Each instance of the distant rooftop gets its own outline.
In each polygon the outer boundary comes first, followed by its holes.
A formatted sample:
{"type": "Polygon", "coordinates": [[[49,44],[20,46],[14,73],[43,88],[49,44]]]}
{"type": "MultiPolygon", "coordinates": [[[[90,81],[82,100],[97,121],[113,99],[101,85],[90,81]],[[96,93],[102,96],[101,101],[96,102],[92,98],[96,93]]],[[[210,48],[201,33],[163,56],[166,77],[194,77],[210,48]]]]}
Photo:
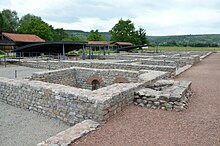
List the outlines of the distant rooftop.
{"type": "Polygon", "coordinates": [[[116,44],[121,45],[134,45],[132,43],[128,42],[116,42],[116,44]]]}
{"type": "Polygon", "coordinates": [[[11,40],[15,42],[32,42],[30,43],[37,42],[44,42],[46,41],[37,36],[32,34],[22,34],[8,33],[2,33],[4,36],[11,40]]]}
{"type": "Polygon", "coordinates": [[[109,45],[114,42],[111,41],[88,41],[88,44],[97,45],[109,45]]]}
{"type": "Polygon", "coordinates": [[[121,42],[107,41],[88,41],[88,44],[91,45],[108,45],[112,44],[123,45],[121,46],[125,45],[128,46],[132,46],[133,44],[129,42],[121,42]]]}

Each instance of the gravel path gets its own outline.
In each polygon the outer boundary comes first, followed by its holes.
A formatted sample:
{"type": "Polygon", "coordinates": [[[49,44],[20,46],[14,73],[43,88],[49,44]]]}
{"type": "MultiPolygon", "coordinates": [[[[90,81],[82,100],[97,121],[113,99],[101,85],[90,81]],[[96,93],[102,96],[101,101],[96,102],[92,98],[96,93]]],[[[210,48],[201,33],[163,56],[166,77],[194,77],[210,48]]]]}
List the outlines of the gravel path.
{"type": "Polygon", "coordinates": [[[45,71],[45,69],[39,69],[26,67],[22,66],[12,65],[7,65],[5,69],[5,66],[1,65],[0,68],[0,77],[4,77],[14,79],[15,77],[15,70],[17,70],[17,79],[21,79],[25,77],[28,77],[32,75],[32,73],[37,72],[45,71]]]}
{"type": "Polygon", "coordinates": [[[179,76],[176,80],[189,80],[193,81],[192,88],[195,93],[192,98],[191,104],[187,110],[183,112],[171,112],[159,110],[152,110],[135,106],[130,106],[124,111],[117,115],[103,126],[99,128],[99,130],[91,133],[85,137],[81,138],[72,145],[77,146],[219,146],[220,144],[220,53],[217,53],[210,56],[187,71],[179,76]]]}
{"type": "Polygon", "coordinates": [[[0,146],[35,146],[42,141],[45,140],[61,131],[65,130],[70,127],[57,120],[51,119],[48,118],[43,116],[36,113],[33,113],[19,108],[13,107],[4,103],[0,102],[0,146]]]}

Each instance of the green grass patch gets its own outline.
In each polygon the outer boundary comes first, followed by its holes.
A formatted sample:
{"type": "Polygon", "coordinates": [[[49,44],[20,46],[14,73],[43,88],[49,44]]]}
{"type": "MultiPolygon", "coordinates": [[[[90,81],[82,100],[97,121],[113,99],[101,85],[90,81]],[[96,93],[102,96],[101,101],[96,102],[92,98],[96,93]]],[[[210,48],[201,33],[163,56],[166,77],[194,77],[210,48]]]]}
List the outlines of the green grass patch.
{"type": "Polygon", "coordinates": [[[156,47],[150,47],[143,50],[166,50],[170,51],[174,50],[181,51],[220,51],[220,48],[216,47],[175,47],[177,46],[173,47],[158,46],[154,46],[156,47]]]}
{"type": "Polygon", "coordinates": [[[0,58],[4,58],[4,55],[0,55],[0,58]]]}
{"type": "Polygon", "coordinates": [[[4,56],[9,59],[13,59],[17,57],[15,56],[10,56],[0,55],[0,58],[4,58],[4,56]]]}

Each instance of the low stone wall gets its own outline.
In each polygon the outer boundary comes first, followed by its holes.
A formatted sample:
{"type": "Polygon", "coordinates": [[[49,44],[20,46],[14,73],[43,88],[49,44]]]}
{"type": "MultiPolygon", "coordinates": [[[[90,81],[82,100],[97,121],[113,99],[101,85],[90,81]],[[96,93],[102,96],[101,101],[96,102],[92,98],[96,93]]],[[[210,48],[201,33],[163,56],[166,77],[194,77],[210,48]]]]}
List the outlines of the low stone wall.
{"type": "Polygon", "coordinates": [[[141,71],[140,70],[141,74],[138,78],[139,83],[121,83],[115,84],[92,91],[91,90],[83,89],[57,84],[48,83],[40,81],[21,80],[17,80],[5,78],[0,77],[0,101],[15,106],[39,113],[50,117],[58,119],[67,123],[73,125],[80,122],[84,120],[90,119],[99,122],[104,121],[108,121],[112,116],[121,111],[125,107],[133,102],[134,98],[134,93],[144,87],[151,85],[159,79],[163,78],[167,76],[167,72],[153,71],[148,71],[141,71]]]}
{"type": "Polygon", "coordinates": [[[194,55],[187,57],[173,57],[165,56],[161,55],[163,56],[154,56],[153,59],[160,60],[174,61],[178,63],[179,64],[183,64],[187,65],[185,64],[190,64],[192,65],[200,61],[200,56],[198,55],[194,55]]]}
{"type": "Polygon", "coordinates": [[[143,59],[147,59],[152,57],[152,55],[148,55],[147,53],[147,55],[139,53],[141,54],[138,53],[136,54],[133,53],[129,53],[131,54],[123,54],[115,55],[105,56],[106,59],[123,60],[128,60],[143,59]]]}
{"type": "Polygon", "coordinates": [[[15,80],[4,78],[0,78],[0,101],[4,102],[8,104],[29,110],[34,111],[47,116],[52,117],[73,125],[87,119],[91,119],[98,122],[102,121],[106,121],[115,114],[119,112],[127,105],[133,102],[133,98],[134,92],[142,85],[137,83],[117,84],[103,88],[93,91],[82,89],[56,84],[47,83],[39,81],[15,80]]]}
{"type": "Polygon", "coordinates": [[[112,70],[106,69],[96,69],[88,68],[74,67],[70,67],[72,68],[42,72],[37,73],[33,73],[31,80],[36,80],[41,81],[58,84],[61,84],[69,86],[77,87],[85,89],[92,89],[92,81],[96,80],[99,81],[101,87],[105,87],[111,85],[115,83],[127,83],[131,82],[135,83],[139,81],[138,80],[139,72],[137,71],[120,70],[116,69],[110,69],[112,70]]]}
{"type": "Polygon", "coordinates": [[[168,56],[172,57],[170,56],[183,57],[188,57],[192,55],[196,55],[203,56],[207,54],[215,52],[215,50],[211,51],[188,51],[172,50],[168,51],[162,50],[158,50],[160,51],[153,50],[153,52],[147,52],[150,50],[144,50],[140,53],[128,53],[124,55],[133,55],[148,56],[155,56],[164,55],[168,56]]]}
{"type": "Polygon", "coordinates": [[[204,59],[214,53],[216,52],[208,52],[207,54],[203,54],[200,56],[200,60],[204,59]]]}
{"type": "Polygon", "coordinates": [[[137,60],[141,61],[143,64],[150,65],[167,66],[172,66],[177,67],[175,66],[181,67],[186,66],[184,65],[190,64],[192,65],[199,62],[200,58],[200,55],[205,54],[207,54],[207,52],[201,52],[203,53],[196,52],[200,54],[196,56],[194,52],[191,53],[187,52],[186,53],[178,54],[169,55],[171,54],[161,55],[163,54],[156,55],[152,55],[146,54],[149,56],[147,56],[143,54],[136,54],[124,55],[112,56],[112,58],[110,57],[108,58],[114,59],[118,59],[125,60],[120,62],[126,62],[127,59],[129,63],[136,62],[137,62],[137,60]]]}
{"type": "Polygon", "coordinates": [[[99,125],[100,124],[91,120],[86,120],[82,122],[77,124],[70,128],[57,134],[56,135],[51,137],[46,140],[41,142],[42,143],[37,144],[37,146],[68,146],[72,143],[76,141],[78,139],[97,129],[99,125]]]}
{"type": "MultiPolygon", "coordinates": [[[[136,71],[143,70],[149,70],[164,71],[169,72],[173,74],[175,74],[176,67],[168,66],[149,65],[143,65],[127,63],[118,63],[100,62],[87,62],[69,61],[22,61],[21,60],[20,65],[35,68],[47,69],[49,68],[55,70],[53,69],[58,69],[74,67],[74,66],[79,67],[89,68],[104,69],[116,69],[136,71]]],[[[14,63],[19,63],[14,61],[14,63]]]]}
{"type": "Polygon", "coordinates": [[[139,90],[141,91],[136,92],[136,95],[134,101],[135,104],[140,106],[150,108],[157,109],[161,109],[170,111],[173,110],[177,111],[181,111],[187,108],[191,95],[191,81],[177,81],[173,82],[167,81],[162,80],[162,84],[161,82],[159,83],[156,82],[154,86],[151,86],[155,89],[146,88],[144,89],[139,90]],[[167,87],[170,86],[172,87],[167,87]]]}
{"type": "Polygon", "coordinates": [[[149,60],[143,59],[141,59],[141,64],[152,65],[167,66],[174,66],[174,67],[178,64],[174,61],[164,60],[153,60],[147,59],[149,60]]]}
{"type": "Polygon", "coordinates": [[[172,56],[163,55],[153,56],[141,56],[141,54],[137,55],[138,54],[128,55],[120,55],[115,58],[117,59],[121,58],[122,59],[129,59],[127,60],[123,60],[117,63],[135,63],[139,64],[140,61],[142,65],[155,66],[173,67],[179,68],[188,65],[192,65],[198,63],[200,60],[200,56],[198,55],[189,55],[187,52],[188,56],[187,55],[181,56],[181,54],[177,54],[172,56]]]}

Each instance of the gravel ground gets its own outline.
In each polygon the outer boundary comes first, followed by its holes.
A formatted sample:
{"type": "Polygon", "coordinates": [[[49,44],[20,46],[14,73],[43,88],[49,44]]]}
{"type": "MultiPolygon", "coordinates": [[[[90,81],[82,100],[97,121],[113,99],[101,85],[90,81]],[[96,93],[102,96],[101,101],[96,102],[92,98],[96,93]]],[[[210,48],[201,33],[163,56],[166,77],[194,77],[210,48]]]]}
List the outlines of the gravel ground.
{"type": "Polygon", "coordinates": [[[219,146],[220,144],[220,53],[217,53],[210,56],[176,78],[178,80],[189,80],[193,81],[192,88],[195,94],[193,95],[191,103],[188,109],[183,112],[171,112],[159,110],[153,110],[134,106],[130,106],[111,120],[97,130],[80,139],[73,144],[75,146],[219,146]]]}
{"type": "Polygon", "coordinates": [[[30,112],[19,108],[13,107],[4,103],[0,102],[0,146],[35,146],[42,141],[45,140],[61,131],[65,130],[70,127],[66,125],[59,121],[54,119],[50,119],[47,117],[45,117],[36,113],[30,112]]]}
{"type": "Polygon", "coordinates": [[[45,69],[40,69],[32,68],[21,66],[12,65],[8,65],[7,64],[6,69],[4,65],[0,65],[0,77],[4,77],[14,79],[15,77],[15,70],[17,70],[17,79],[21,79],[25,77],[28,77],[32,75],[32,73],[37,72],[45,71],[45,69]]]}

